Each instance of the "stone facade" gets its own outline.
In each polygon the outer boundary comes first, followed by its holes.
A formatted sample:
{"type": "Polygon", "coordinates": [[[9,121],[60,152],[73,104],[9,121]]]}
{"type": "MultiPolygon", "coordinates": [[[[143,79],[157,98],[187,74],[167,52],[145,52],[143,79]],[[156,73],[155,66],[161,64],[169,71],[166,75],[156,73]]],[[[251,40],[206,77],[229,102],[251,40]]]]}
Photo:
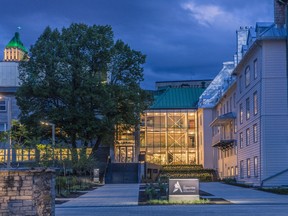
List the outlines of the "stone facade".
{"type": "Polygon", "coordinates": [[[6,216],[15,215],[29,215],[34,216],[51,215],[55,215],[55,174],[54,170],[48,169],[42,169],[37,169],[32,170],[24,169],[20,169],[0,170],[0,215],[6,216]]]}

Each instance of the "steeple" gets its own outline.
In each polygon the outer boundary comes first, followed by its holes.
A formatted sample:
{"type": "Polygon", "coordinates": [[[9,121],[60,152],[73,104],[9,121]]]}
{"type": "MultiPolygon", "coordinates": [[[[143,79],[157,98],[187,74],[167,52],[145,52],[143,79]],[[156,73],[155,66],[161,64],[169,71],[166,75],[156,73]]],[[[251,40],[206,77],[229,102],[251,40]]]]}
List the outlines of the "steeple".
{"type": "Polygon", "coordinates": [[[25,54],[28,54],[28,52],[26,48],[24,46],[20,39],[20,35],[19,32],[16,32],[14,36],[6,46],[4,50],[4,61],[19,61],[23,60],[25,54]]]}

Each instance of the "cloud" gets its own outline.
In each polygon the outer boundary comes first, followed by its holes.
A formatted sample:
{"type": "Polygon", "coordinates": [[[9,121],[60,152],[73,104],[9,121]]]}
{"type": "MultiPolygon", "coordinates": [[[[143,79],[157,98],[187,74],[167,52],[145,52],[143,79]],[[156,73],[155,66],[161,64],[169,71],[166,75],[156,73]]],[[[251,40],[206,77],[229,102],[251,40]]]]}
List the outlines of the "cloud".
{"type": "Polygon", "coordinates": [[[266,4],[260,5],[258,6],[258,10],[260,10],[259,15],[252,11],[254,10],[249,9],[247,5],[241,7],[233,6],[228,7],[222,2],[217,2],[217,4],[206,3],[199,3],[195,0],[189,0],[191,1],[181,4],[181,8],[188,12],[189,16],[201,26],[209,28],[214,27],[219,29],[232,31],[236,29],[240,26],[247,25],[253,25],[255,22],[255,17],[259,16],[263,17],[263,12],[265,12],[265,8],[266,4]]]}
{"type": "Polygon", "coordinates": [[[201,25],[207,26],[208,27],[212,25],[218,17],[225,16],[226,14],[226,12],[220,7],[216,5],[197,5],[193,2],[189,2],[189,3],[182,4],[182,8],[189,11],[191,16],[201,25]]]}

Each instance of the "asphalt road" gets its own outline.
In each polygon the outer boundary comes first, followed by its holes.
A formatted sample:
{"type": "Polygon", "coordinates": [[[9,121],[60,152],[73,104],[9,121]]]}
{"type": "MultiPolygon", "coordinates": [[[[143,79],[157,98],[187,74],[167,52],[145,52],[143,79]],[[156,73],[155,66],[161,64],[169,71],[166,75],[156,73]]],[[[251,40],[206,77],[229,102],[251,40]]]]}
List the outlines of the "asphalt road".
{"type": "Polygon", "coordinates": [[[281,204],[281,205],[274,204],[272,205],[242,205],[232,204],[230,205],[182,205],[160,206],[143,206],[109,207],[70,207],[56,208],[56,216],[77,216],[91,215],[104,216],[168,216],[185,216],[183,215],[196,216],[235,216],[288,216],[288,205],[281,204]]]}

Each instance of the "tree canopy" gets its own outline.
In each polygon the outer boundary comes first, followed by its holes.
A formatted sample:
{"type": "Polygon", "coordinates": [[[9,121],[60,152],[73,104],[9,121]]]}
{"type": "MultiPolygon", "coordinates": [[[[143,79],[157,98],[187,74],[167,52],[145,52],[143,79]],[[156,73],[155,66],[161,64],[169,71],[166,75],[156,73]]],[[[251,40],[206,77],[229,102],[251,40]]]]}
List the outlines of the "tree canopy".
{"type": "Polygon", "coordinates": [[[77,139],[85,146],[92,144],[96,150],[104,136],[113,134],[116,124],[131,125],[139,123],[139,114],[145,110],[149,104],[150,99],[149,94],[140,88],[140,83],[143,79],[143,65],[145,61],[145,55],[132,49],[121,40],[114,41],[114,35],[111,27],[97,25],[89,26],[85,24],[72,24],[67,28],[60,30],[47,27],[30,50],[30,61],[24,61],[19,64],[21,86],[17,92],[17,102],[21,111],[20,120],[28,126],[31,130],[38,131],[40,121],[48,121],[53,123],[61,129],[62,139],[76,148],[77,139]]]}

